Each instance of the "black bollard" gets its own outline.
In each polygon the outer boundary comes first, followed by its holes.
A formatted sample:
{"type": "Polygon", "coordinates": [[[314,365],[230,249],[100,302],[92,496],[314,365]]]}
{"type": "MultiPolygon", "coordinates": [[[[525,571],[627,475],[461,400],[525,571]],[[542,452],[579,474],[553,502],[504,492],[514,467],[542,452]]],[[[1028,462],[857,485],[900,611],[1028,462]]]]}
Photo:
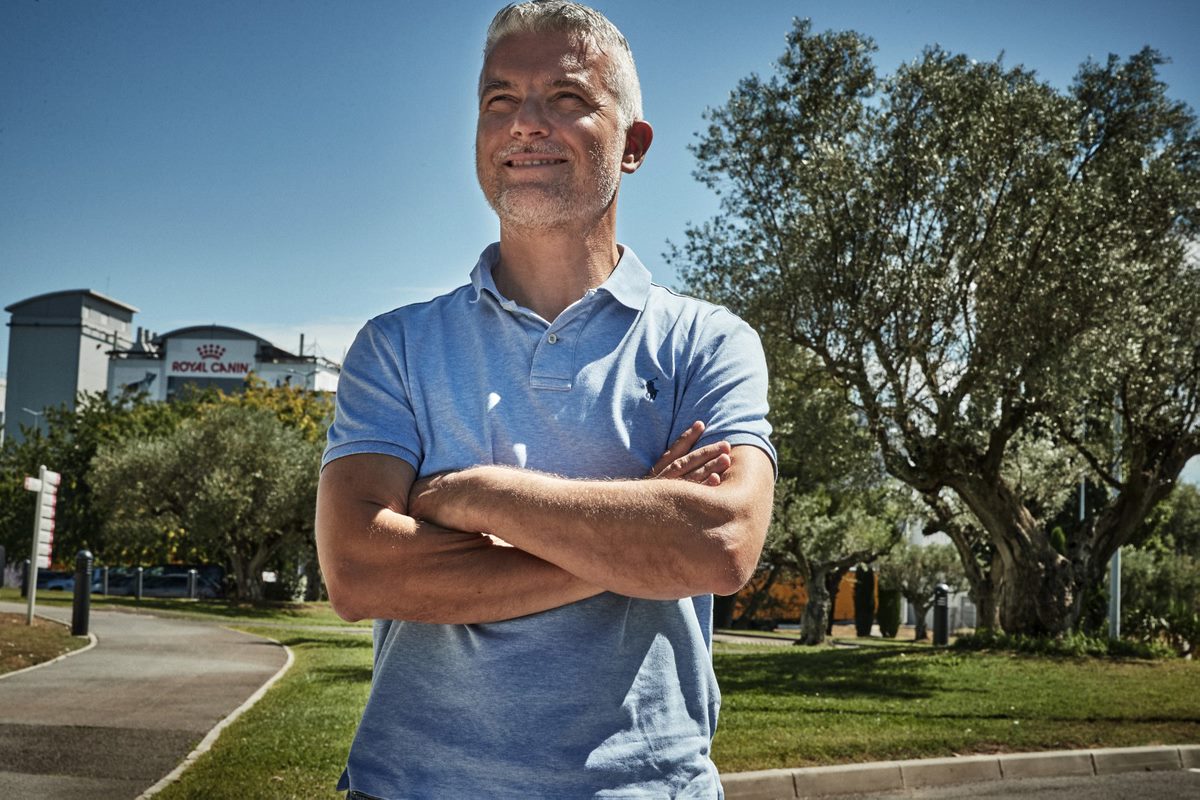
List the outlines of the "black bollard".
{"type": "Polygon", "coordinates": [[[198,574],[196,569],[192,568],[188,570],[187,590],[189,599],[197,599],[197,582],[198,574]]]}
{"type": "Polygon", "coordinates": [[[109,593],[109,566],[100,567],[101,584],[99,594],[107,596],[109,593]]]}
{"type": "Polygon", "coordinates": [[[21,576],[20,580],[21,592],[21,598],[28,598],[30,576],[31,574],[31,563],[29,559],[24,559],[21,563],[21,576]]]}
{"type": "Polygon", "coordinates": [[[949,627],[948,622],[948,609],[949,588],[945,583],[939,583],[935,589],[935,599],[933,613],[933,646],[946,646],[948,642],[949,627]]]}
{"type": "Polygon", "coordinates": [[[136,601],[140,602],[143,597],[143,568],[139,566],[134,569],[134,593],[136,601]]]}
{"type": "Polygon", "coordinates": [[[93,557],[91,552],[85,549],[77,552],[74,580],[74,597],[71,628],[73,636],[88,636],[89,623],[93,557]]]}

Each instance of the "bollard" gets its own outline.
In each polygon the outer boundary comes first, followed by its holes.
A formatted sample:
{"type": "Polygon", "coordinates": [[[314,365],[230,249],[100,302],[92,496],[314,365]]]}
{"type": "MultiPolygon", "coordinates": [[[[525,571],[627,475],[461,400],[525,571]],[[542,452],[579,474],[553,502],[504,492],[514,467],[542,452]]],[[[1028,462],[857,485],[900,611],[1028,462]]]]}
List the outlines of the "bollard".
{"type": "Polygon", "coordinates": [[[140,602],[143,597],[143,568],[139,566],[134,569],[134,593],[136,601],[140,602]]]}
{"type": "Polygon", "coordinates": [[[946,646],[948,642],[949,627],[948,622],[948,607],[949,588],[946,584],[940,583],[935,588],[934,595],[935,599],[933,613],[933,646],[946,646]]]}
{"type": "Polygon", "coordinates": [[[29,583],[31,571],[31,563],[29,559],[24,559],[21,563],[21,575],[20,582],[22,598],[27,598],[29,590],[29,583]]]}
{"type": "Polygon", "coordinates": [[[100,567],[101,584],[99,594],[107,596],[109,593],[109,566],[100,567]]]}
{"type": "Polygon", "coordinates": [[[88,635],[90,609],[90,601],[93,557],[91,552],[85,549],[77,552],[74,580],[74,596],[71,631],[73,636],[84,636],[88,635]]]}
{"type": "Polygon", "coordinates": [[[197,599],[197,582],[198,574],[196,569],[192,568],[188,571],[187,589],[188,597],[190,599],[197,599]]]}

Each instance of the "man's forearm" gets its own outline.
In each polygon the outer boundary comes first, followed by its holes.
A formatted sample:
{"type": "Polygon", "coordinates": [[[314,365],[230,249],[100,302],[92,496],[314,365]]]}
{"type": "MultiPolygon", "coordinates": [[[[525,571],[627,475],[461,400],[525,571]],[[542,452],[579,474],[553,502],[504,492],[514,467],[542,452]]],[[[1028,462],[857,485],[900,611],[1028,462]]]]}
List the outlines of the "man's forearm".
{"type": "Polygon", "coordinates": [[[674,480],[577,481],[509,467],[478,467],[420,482],[411,497],[411,513],[462,529],[488,532],[541,559],[552,563],[590,583],[629,596],[664,599],[708,592],[732,593],[746,581],[757,560],[770,513],[770,480],[769,459],[755,448],[745,447],[716,487],[674,480]]]}
{"type": "Polygon", "coordinates": [[[348,463],[334,462],[325,469],[318,493],[317,540],[321,566],[336,611],[347,619],[380,618],[436,623],[481,623],[505,620],[562,606],[597,594],[602,590],[527,552],[501,544],[487,536],[444,528],[408,517],[403,508],[379,500],[363,499],[346,490],[346,486],[389,467],[386,457],[363,457],[373,469],[347,469],[348,463]]]}

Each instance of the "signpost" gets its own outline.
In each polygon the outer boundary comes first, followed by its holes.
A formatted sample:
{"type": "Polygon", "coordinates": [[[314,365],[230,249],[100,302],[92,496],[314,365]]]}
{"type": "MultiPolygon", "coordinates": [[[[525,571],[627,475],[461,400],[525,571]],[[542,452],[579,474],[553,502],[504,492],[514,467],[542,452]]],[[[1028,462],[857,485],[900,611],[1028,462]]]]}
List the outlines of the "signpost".
{"type": "Polygon", "coordinates": [[[61,475],[40,465],[38,478],[25,477],[24,488],[37,493],[31,551],[29,574],[27,580],[28,591],[27,624],[32,625],[34,611],[38,568],[49,568],[51,560],[58,488],[61,482],[61,475]]]}

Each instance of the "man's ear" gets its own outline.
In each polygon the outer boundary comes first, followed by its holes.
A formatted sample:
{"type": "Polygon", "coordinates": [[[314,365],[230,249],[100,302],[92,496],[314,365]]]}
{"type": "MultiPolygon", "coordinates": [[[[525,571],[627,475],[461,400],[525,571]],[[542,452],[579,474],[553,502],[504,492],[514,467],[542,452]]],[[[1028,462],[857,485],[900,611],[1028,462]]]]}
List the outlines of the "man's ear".
{"type": "Polygon", "coordinates": [[[621,165],[622,172],[628,174],[635,172],[642,165],[653,138],[653,131],[651,125],[643,119],[633,122],[627,134],[621,165]]]}

